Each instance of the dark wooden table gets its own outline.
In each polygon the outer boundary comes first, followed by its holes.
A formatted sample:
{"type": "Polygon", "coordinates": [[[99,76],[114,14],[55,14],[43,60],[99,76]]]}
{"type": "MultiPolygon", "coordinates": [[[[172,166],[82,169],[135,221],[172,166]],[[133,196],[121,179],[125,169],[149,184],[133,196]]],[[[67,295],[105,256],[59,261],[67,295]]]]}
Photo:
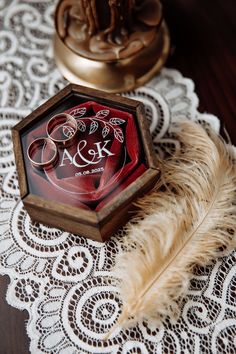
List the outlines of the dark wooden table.
{"type": "Polygon", "coordinates": [[[162,0],[165,5],[166,19],[169,25],[173,47],[172,54],[169,59],[167,65],[177,69],[186,77],[190,77],[194,81],[196,88],[196,92],[199,98],[200,104],[199,111],[215,114],[224,123],[230,135],[232,142],[236,145],[236,19],[236,4],[234,0],[229,0],[225,1],[219,0],[162,0]]]}
{"type": "MultiPolygon", "coordinates": [[[[172,52],[166,66],[178,69],[184,76],[189,77],[193,80],[196,86],[196,91],[200,101],[200,111],[207,112],[217,115],[225,125],[229,133],[233,143],[236,144],[236,20],[236,5],[235,0],[163,0],[165,8],[165,15],[170,29],[172,41],[172,52]]],[[[25,327],[25,321],[27,318],[27,314],[11,307],[6,304],[5,299],[5,294],[8,281],[7,277],[0,277],[0,354],[27,354],[29,351],[29,341],[26,334],[25,327]]]]}

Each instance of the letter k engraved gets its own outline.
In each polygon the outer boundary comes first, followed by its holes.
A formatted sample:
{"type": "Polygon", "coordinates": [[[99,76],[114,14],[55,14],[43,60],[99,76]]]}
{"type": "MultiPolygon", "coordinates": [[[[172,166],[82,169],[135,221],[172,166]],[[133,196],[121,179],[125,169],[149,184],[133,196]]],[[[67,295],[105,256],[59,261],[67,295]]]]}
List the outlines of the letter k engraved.
{"type": "Polygon", "coordinates": [[[104,142],[103,146],[101,146],[102,142],[98,142],[93,144],[97,146],[97,151],[98,157],[99,159],[105,157],[107,155],[107,156],[111,156],[116,154],[110,152],[106,147],[106,146],[110,141],[111,140],[107,140],[105,141],[104,142]],[[101,154],[104,152],[106,155],[105,155],[101,154]]]}

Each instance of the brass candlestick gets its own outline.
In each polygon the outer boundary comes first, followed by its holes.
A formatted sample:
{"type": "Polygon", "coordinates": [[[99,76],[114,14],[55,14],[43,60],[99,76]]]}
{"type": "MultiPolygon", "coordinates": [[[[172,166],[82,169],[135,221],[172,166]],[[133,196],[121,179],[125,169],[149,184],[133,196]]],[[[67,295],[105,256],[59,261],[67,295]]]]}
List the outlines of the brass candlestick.
{"type": "Polygon", "coordinates": [[[64,77],[71,82],[111,92],[119,92],[131,90],[149,80],[163,65],[167,58],[170,44],[168,30],[162,16],[162,7],[159,0],[60,0],[56,9],[55,18],[56,31],[54,41],[55,60],[64,77]]]}

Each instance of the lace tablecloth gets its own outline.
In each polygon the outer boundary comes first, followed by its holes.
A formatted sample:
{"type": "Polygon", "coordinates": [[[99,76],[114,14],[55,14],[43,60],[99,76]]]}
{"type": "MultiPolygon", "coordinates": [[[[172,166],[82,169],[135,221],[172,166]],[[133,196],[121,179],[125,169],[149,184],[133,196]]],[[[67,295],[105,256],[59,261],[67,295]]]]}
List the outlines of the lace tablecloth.
{"type": "MultiPolygon", "coordinates": [[[[168,319],[163,323],[143,322],[128,330],[122,330],[107,341],[102,340],[104,335],[115,322],[121,305],[118,298],[117,288],[107,285],[106,279],[111,276],[111,269],[114,262],[114,257],[122,245],[122,230],[107,243],[102,244],[55,229],[31,222],[20,200],[10,130],[13,126],[39,105],[66,85],[54,64],[51,39],[53,32],[53,23],[54,1],[39,0],[2,0],[0,4],[0,116],[0,169],[1,191],[0,218],[0,273],[9,275],[11,281],[6,296],[7,302],[18,309],[26,309],[29,313],[29,319],[26,325],[32,353],[54,353],[58,354],[97,353],[235,353],[236,347],[236,271],[235,260],[236,254],[232,253],[206,268],[197,268],[185,299],[181,304],[182,312],[179,320],[168,319]]],[[[147,85],[126,95],[144,102],[156,150],[163,158],[169,149],[179,150],[179,143],[172,135],[172,127],[174,123],[186,117],[191,120],[198,120],[204,125],[210,125],[218,132],[220,123],[216,117],[206,114],[201,114],[197,111],[198,101],[192,81],[184,78],[176,71],[165,69],[147,85]]]]}

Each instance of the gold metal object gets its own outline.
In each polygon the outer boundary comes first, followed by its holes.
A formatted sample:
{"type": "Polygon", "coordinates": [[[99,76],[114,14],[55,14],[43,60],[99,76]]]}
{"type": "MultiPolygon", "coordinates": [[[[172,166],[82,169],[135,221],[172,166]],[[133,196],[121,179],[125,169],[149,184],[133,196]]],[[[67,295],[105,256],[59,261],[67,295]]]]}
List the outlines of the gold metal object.
{"type": "Polygon", "coordinates": [[[58,144],[60,146],[70,146],[74,139],[76,135],[77,131],[77,122],[75,118],[69,114],[63,112],[55,115],[49,120],[46,127],[46,131],[48,136],[53,142],[58,144]],[[70,135],[63,139],[54,139],[56,138],[51,136],[55,127],[58,128],[56,129],[65,127],[70,128],[70,135]]]}
{"type": "Polygon", "coordinates": [[[56,62],[63,75],[71,82],[77,83],[111,92],[119,92],[131,90],[149,80],[163,65],[168,55],[170,45],[168,31],[163,19],[162,5],[160,0],[146,0],[142,2],[131,0],[108,0],[100,2],[93,0],[59,0],[55,14],[55,23],[56,33],[54,41],[54,49],[56,62]]]}
{"type": "Polygon", "coordinates": [[[56,32],[54,39],[54,50],[56,63],[63,76],[70,82],[106,91],[115,93],[133,90],[135,88],[144,84],[152,78],[161,68],[164,64],[169,54],[170,42],[168,29],[164,21],[163,22],[159,29],[155,38],[149,46],[127,58],[108,62],[88,59],[77,54],[67,46],[65,44],[56,32]]]}
{"type": "Polygon", "coordinates": [[[51,139],[42,137],[44,138],[39,138],[32,141],[27,150],[27,156],[32,165],[38,169],[49,168],[53,166],[53,164],[57,158],[57,148],[55,144],[51,139]],[[50,146],[53,152],[53,155],[47,160],[42,162],[38,162],[34,160],[33,155],[36,150],[41,147],[45,148],[47,144],[49,146],[50,146]]]}

